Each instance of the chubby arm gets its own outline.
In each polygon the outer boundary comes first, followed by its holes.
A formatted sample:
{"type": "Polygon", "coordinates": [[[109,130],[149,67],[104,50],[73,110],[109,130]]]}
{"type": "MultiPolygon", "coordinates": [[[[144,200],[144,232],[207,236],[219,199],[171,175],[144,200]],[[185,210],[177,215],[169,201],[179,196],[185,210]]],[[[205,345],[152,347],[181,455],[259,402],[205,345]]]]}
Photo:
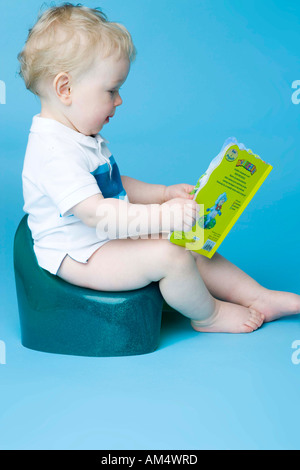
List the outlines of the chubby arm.
{"type": "Polygon", "coordinates": [[[164,212],[160,204],[133,204],[121,199],[113,198],[104,198],[101,194],[97,194],[87,198],[70,209],[71,212],[85,224],[90,227],[99,227],[107,231],[108,238],[112,239],[119,238],[127,238],[131,236],[136,236],[136,221],[138,220],[140,227],[140,234],[148,234],[169,231],[170,229],[168,218],[162,215],[164,212]]]}
{"type": "Polygon", "coordinates": [[[104,198],[101,194],[97,194],[86,199],[74,206],[71,210],[75,216],[83,221],[87,226],[99,229],[101,233],[104,231],[109,239],[127,238],[173,231],[186,231],[191,229],[195,222],[199,208],[198,204],[194,201],[188,201],[183,198],[176,198],[171,201],[161,204],[133,204],[121,199],[111,198],[104,198]]]}
{"type": "Polygon", "coordinates": [[[165,201],[165,194],[166,186],[164,185],[146,183],[136,179],[126,176],[121,175],[121,178],[123,186],[125,190],[128,195],[129,201],[134,204],[163,204],[165,201]]]}

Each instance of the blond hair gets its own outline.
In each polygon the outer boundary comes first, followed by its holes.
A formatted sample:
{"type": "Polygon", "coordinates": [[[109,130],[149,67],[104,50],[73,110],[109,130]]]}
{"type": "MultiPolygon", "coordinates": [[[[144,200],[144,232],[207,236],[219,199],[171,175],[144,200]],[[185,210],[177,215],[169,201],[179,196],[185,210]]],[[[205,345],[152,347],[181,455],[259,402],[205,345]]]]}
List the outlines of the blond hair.
{"type": "Polygon", "coordinates": [[[39,15],[36,23],[30,30],[24,48],[18,55],[20,66],[19,74],[24,80],[27,89],[37,95],[41,94],[42,86],[45,80],[53,79],[61,72],[68,72],[75,82],[78,78],[92,66],[97,54],[104,58],[116,53],[118,58],[126,56],[132,63],[136,56],[136,50],[129,32],[123,25],[108,21],[106,15],[97,8],[91,9],[80,4],[74,5],[66,1],[62,5],[49,8],[43,13],[39,15]]]}

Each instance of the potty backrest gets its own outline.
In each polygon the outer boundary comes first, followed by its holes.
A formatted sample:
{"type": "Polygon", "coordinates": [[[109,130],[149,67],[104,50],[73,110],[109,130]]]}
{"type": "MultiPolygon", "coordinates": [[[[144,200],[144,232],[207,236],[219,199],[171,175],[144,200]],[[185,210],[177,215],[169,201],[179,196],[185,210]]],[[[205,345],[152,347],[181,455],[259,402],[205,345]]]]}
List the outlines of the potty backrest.
{"type": "Polygon", "coordinates": [[[21,220],[15,234],[14,243],[14,263],[15,273],[22,278],[26,276],[27,280],[31,278],[34,283],[39,283],[40,278],[48,277],[48,275],[52,275],[47,272],[39,266],[36,257],[33,247],[33,241],[32,237],[31,232],[28,225],[28,214],[26,214],[21,220]]]}

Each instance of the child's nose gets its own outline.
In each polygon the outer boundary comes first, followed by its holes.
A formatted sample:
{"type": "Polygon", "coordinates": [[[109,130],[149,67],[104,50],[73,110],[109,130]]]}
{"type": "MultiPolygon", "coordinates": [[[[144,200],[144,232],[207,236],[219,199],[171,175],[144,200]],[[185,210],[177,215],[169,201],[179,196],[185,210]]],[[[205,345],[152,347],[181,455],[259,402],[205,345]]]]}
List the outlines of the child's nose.
{"type": "Polygon", "coordinates": [[[121,97],[118,93],[118,97],[117,95],[115,102],[115,106],[120,106],[123,102],[121,97]]]}

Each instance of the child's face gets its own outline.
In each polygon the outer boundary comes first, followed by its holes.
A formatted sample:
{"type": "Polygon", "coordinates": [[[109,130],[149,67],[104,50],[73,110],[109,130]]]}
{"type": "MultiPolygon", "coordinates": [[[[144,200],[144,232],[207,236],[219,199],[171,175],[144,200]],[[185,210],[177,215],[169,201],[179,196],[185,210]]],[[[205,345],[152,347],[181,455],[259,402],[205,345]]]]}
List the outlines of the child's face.
{"type": "Polygon", "coordinates": [[[117,107],[123,103],[119,93],[120,86],[124,83],[128,75],[130,67],[130,61],[126,58],[122,58],[118,60],[113,56],[103,59],[99,59],[95,64],[93,68],[87,72],[79,82],[71,86],[71,94],[72,102],[68,109],[68,118],[76,130],[86,135],[94,135],[100,132],[104,124],[108,123],[110,117],[114,116],[117,107]]]}

